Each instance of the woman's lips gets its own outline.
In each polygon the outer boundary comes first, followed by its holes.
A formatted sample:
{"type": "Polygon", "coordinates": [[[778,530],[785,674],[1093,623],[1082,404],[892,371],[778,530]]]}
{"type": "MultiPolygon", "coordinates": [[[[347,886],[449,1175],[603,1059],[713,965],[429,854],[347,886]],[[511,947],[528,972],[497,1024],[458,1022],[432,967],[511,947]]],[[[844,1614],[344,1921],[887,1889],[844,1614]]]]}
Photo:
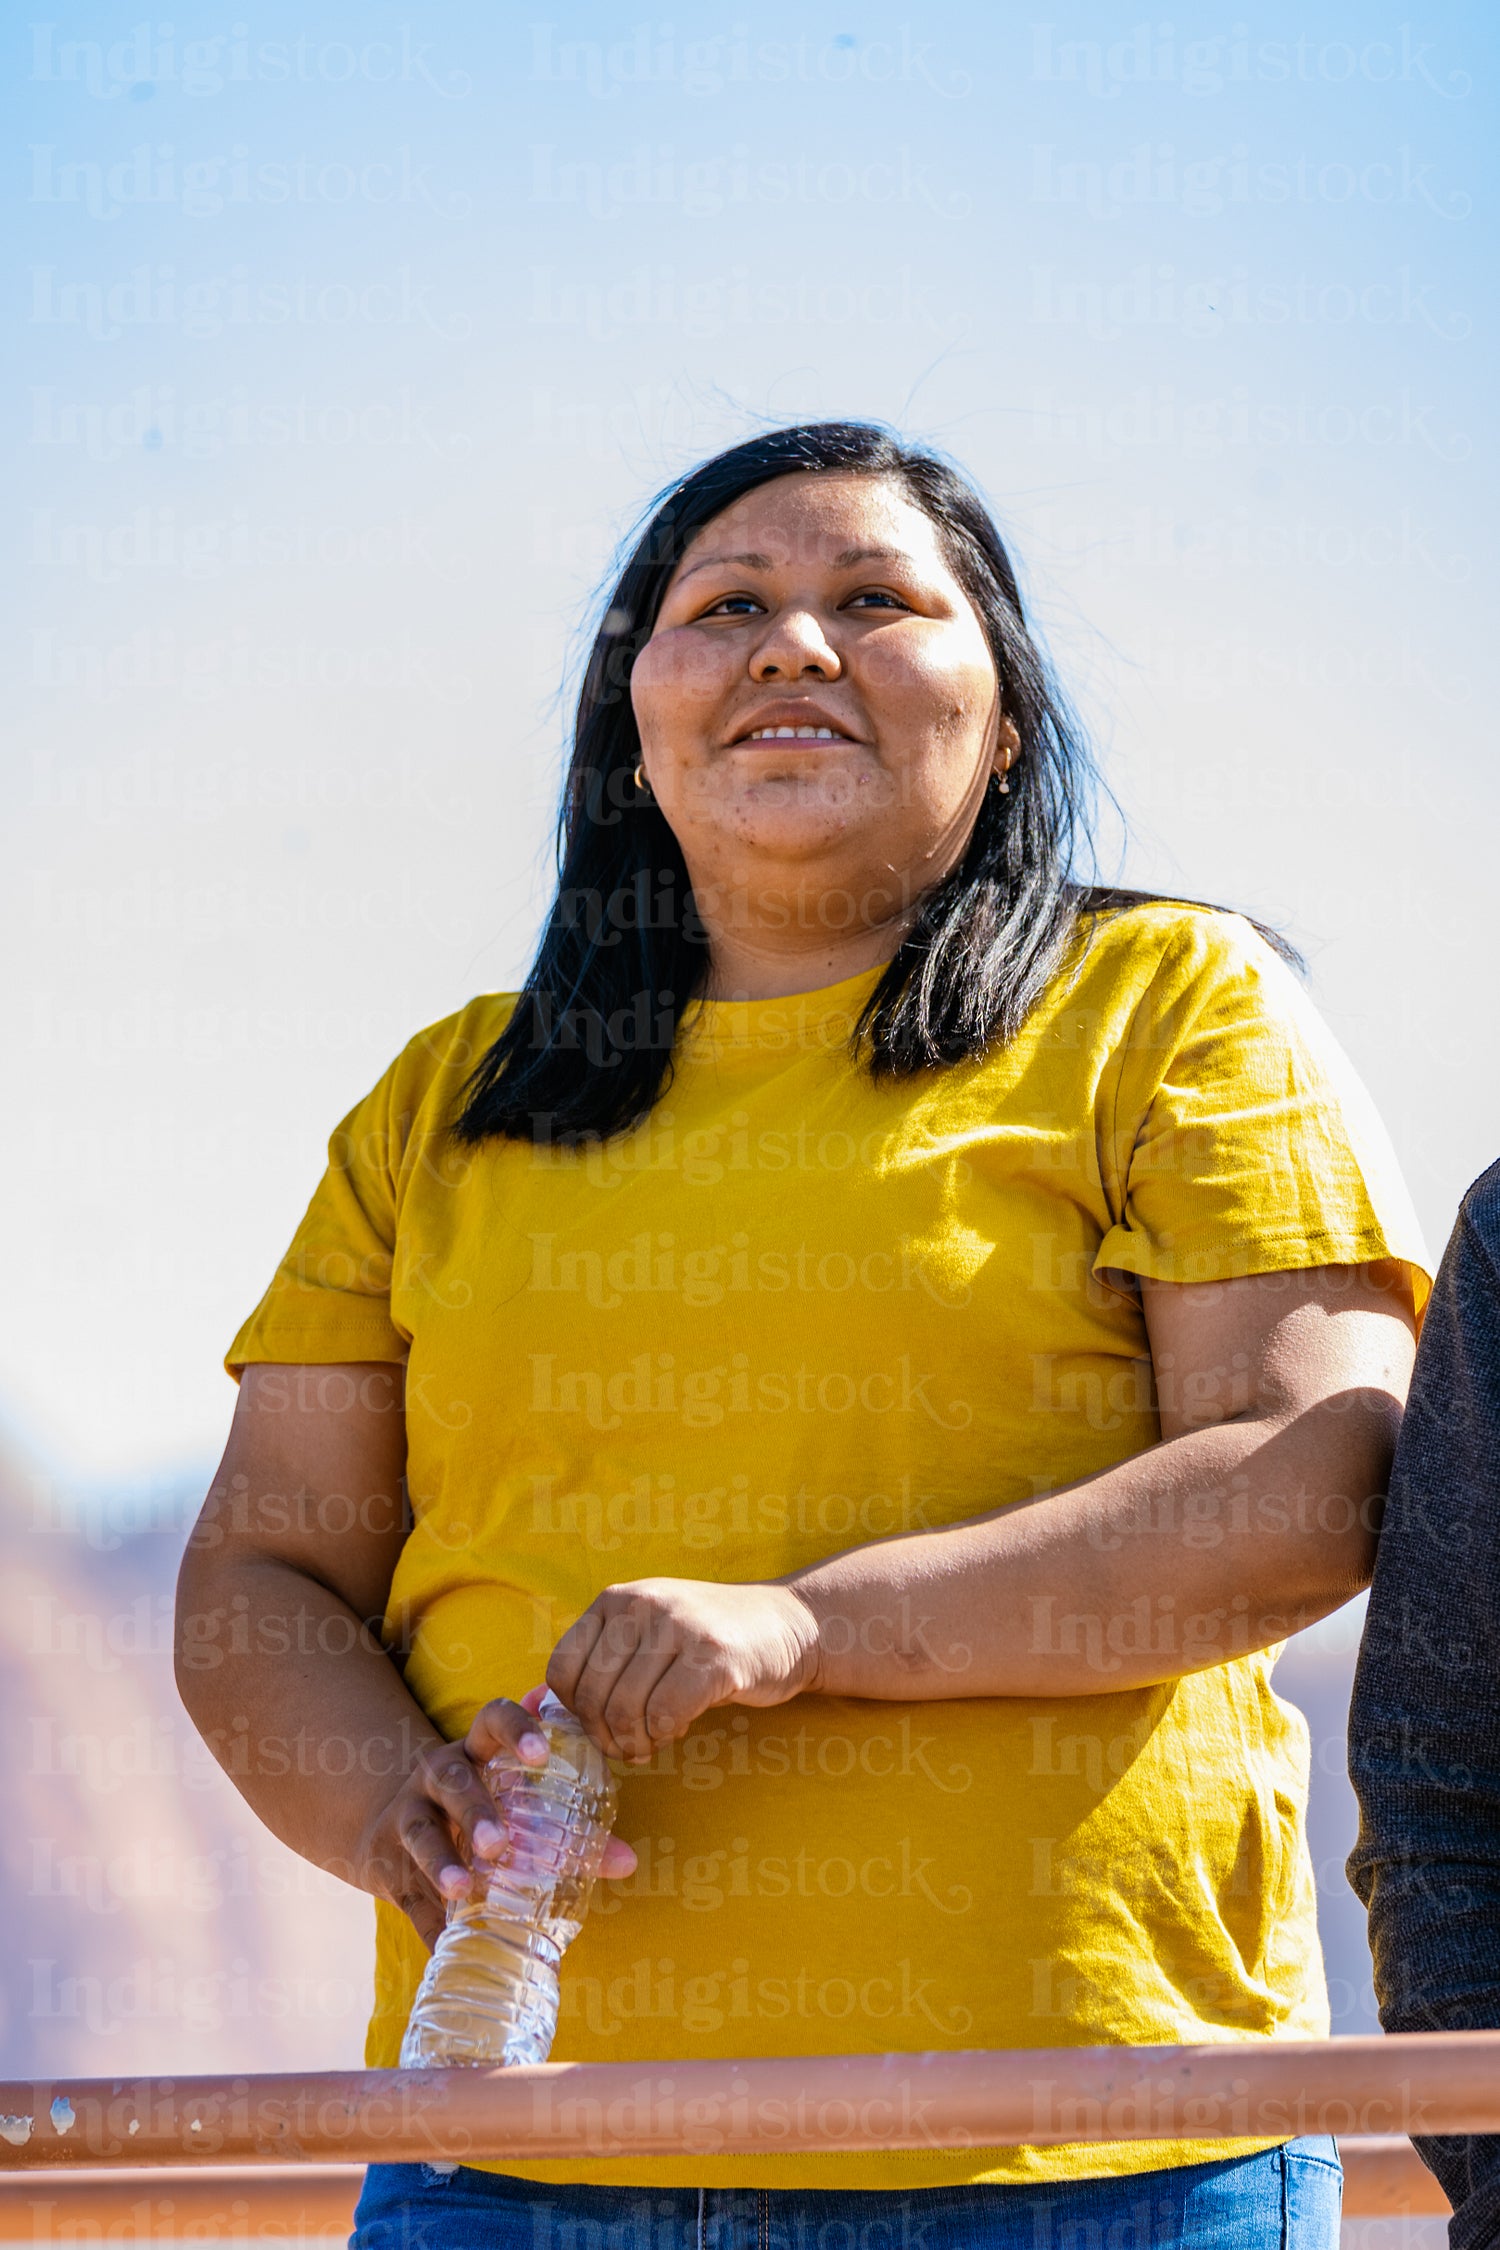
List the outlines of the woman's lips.
{"type": "Polygon", "coordinates": [[[760,727],[731,744],[730,747],[741,747],[751,743],[793,740],[832,743],[852,743],[856,740],[829,726],[797,725],[760,727]]]}

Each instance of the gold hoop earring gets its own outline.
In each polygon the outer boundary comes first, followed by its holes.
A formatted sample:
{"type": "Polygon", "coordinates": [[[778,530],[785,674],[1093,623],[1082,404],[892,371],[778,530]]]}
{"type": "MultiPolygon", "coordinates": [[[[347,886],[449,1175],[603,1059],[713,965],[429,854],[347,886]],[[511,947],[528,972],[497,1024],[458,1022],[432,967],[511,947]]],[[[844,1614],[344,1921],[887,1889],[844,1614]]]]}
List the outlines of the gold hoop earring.
{"type": "Polygon", "coordinates": [[[649,797],[653,794],[645,774],[643,761],[637,761],[633,770],[633,778],[636,789],[649,797]]]}

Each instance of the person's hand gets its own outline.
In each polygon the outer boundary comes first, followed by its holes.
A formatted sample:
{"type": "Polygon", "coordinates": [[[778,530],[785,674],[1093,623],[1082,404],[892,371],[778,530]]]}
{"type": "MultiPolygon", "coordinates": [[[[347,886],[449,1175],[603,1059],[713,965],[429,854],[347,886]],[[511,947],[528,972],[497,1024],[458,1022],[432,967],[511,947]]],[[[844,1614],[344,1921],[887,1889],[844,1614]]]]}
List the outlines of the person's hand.
{"type": "MultiPolygon", "coordinates": [[[[444,1927],[447,1905],[479,1894],[491,1865],[504,1854],[505,1836],[501,1816],[479,1770],[499,1749],[508,1748],[527,1766],[544,1767],[549,1747],[534,1717],[546,1689],[538,1685],[518,1701],[499,1699],[482,1706],[462,1743],[433,1743],[372,1822],[364,1840],[361,1874],[363,1887],[401,1907],[430,1951],[444,1927]]],[[[631,1874],[637,1865],[636,1853],[622,1838],[610,1837],[600,1874],[613,1879],[631,1874]]]]}
{"type": "Polygon", "coordinates": [[[658,1576],[606,1588],[558,1642],[547,1665],[547,1682],[606,1754],[636,1765],[648,1762],[658,1745],[683,1734],[702,1711],[727,1702],[770,1707],[813,1687],[820,1661],[818,1627],[810,1608],[784,1585],[773,1583],[716,1583],[658,1576]]]}

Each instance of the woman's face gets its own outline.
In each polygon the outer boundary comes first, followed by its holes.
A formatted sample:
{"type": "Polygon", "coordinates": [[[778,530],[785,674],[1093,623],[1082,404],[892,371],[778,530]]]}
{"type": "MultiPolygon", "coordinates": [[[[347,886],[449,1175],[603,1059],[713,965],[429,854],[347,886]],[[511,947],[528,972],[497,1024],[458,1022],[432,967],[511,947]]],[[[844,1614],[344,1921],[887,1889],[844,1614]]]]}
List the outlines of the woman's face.
{"type": "Polygon", "coordinates": [[[943,557],[932,522],[887,480],[856,474],[795,472],[765,485],[711,522],[691,543],[670,581],[655,630],[633,667],[632,692],[646,778],[680,843],[709,935],[731,915],[740,927],[794,941],[791,914],[809,939],[905,920],[917,897],[961,858],[992,770],[1008,766],[1018,739],[1000,710],[997,674],[980,621],[943,557]]]}

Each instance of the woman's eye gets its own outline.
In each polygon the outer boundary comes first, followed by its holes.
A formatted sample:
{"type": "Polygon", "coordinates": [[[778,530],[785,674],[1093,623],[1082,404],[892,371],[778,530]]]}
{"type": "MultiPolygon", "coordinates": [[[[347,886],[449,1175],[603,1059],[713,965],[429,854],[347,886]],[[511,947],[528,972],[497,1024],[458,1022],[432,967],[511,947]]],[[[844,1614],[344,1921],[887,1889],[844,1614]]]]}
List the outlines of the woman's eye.
{"type": "MultiPolygon", "coordinates": [[[[744,593],[721,596],[701,613],[702,618],[727,617],[743,617],[764,614],[764,604],[757,598],[744,593]]],[[[864,589],[851,598],[844,606],[851,609],[867,605],[897,611],[907,611],[909,605],[887,589],[864,589]]]]}

